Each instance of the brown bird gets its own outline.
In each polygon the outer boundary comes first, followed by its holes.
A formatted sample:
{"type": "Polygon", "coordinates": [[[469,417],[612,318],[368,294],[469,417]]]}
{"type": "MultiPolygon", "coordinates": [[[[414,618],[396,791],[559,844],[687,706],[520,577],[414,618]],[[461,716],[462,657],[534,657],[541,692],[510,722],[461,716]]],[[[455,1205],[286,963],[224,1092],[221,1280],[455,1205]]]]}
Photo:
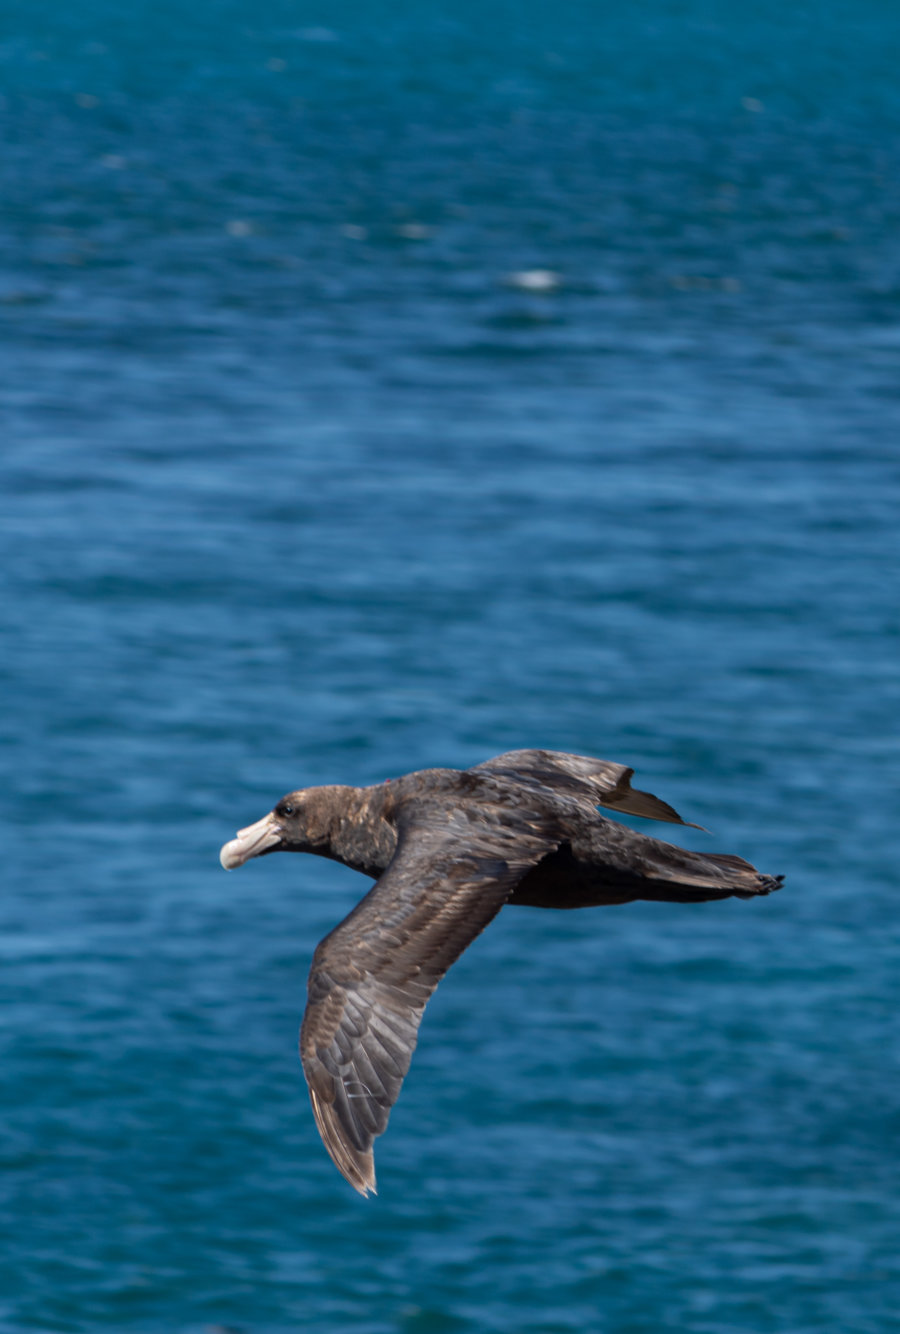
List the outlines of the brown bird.
{"type": "Polygon", "coordinates": [[[648,900],[688,902],[765,895],[780,887],[783,877],[765,875],[737,856],[691,852],[644,835],[599,814],[596,807],[686,825],[670,805],[629,785],[634,770],[620,764],[567,753],[522,749],[502,755],[465,771],[432,768],[370,787],[328,786],[291,791],[268,814],[222,847],[220,859],[226,870],[275,851],[309,852],[338,861],[378,881],[367,895],[316,948],[309,977],[307,1006],[300,1034],[301,1057],[320,1134],[339,1171],[363,1195],[375,1190],[373,1142],[385,1129],[411,1060],[424,1007],[448,968],[506,904],[567,909],[648,900]]]}

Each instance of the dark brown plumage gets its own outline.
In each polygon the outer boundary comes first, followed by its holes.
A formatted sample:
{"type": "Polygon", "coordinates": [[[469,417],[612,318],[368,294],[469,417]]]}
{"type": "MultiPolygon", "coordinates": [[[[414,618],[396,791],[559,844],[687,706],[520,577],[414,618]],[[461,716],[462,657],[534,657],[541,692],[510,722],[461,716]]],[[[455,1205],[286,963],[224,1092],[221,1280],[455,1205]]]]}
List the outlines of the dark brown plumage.
{"type": "Polygon", "coordinates": [[[315,949],[299,1046],[318,1128],[338,1169],[362,1195],[375,1188],[373,1142],[385,1129],[410,1063],[424,1006],[447,969],[506,903],[565,909],[615,904],[641,899],[686,902],[764,895],[779,887],[783,878],[763,875],[739,857],[691,852],[640,834],[599,814],[597,806],[663,821],[686,824],[668,804],[629,785],[633,771],[620,764],[557,752],[522,750],[502,755],[466,771],[428,769],[370,788],[330,786],[290,792],[269,814],[222,847],[221,860],[226,869],[278,850],[309,852],[335,859],[376,879],[373,889],[315,949]]]}

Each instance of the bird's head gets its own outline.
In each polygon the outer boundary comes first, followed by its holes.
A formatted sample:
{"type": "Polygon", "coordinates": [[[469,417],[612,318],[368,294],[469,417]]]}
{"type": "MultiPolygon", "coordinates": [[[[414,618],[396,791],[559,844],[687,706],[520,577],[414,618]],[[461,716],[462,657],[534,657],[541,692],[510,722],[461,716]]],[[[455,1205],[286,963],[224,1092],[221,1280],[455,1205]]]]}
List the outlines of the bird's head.
{"type": "Polygon", "coordinates": [[[301,852],[313,852],[319,850],[328,839],[329,827],[326,794],[330,789],[312,788],[287,793],[276,805],[274,809],[257,822],[239,831],[234,839],[226,843],[221,849],[220,860],[223,867],[228,870],[237,868],[252,858],[281,850],[301,852]]]}

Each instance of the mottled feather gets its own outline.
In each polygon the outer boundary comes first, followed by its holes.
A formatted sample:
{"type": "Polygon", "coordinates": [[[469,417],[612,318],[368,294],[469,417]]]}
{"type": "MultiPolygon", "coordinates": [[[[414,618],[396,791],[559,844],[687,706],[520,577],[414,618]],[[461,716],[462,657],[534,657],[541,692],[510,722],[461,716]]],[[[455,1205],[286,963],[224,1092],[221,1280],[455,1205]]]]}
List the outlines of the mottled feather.
{"type": "Polygon", "coordinates": [[[499,808],[488,822],[481,813],[434,800],[419,802],[400,818],[401,832],[395,856],[372,890],[316,949],[309,978],[308,1003],[301,1031],[301,1054],[319,1132],[338,1169],[363,1194],[375,1189],[372,1144],[384,1130],[410,1064],[424,1007],[446,970],[494,917],[527,869],[556,847],[551,822],[525,804],[499,808]]]}

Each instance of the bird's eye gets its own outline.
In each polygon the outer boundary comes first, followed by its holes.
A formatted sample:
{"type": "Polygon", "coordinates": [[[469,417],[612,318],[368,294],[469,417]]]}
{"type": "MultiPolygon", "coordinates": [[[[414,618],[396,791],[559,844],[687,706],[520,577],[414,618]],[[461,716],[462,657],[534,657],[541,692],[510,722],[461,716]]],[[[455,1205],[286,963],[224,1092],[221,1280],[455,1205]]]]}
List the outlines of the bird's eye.
{"type": "Polygon", "coordinates": [[[294,806],[290,803],[284,803],[280,809],[280,814],[284,816],[291,816],[294,812],[294,806]]]}

